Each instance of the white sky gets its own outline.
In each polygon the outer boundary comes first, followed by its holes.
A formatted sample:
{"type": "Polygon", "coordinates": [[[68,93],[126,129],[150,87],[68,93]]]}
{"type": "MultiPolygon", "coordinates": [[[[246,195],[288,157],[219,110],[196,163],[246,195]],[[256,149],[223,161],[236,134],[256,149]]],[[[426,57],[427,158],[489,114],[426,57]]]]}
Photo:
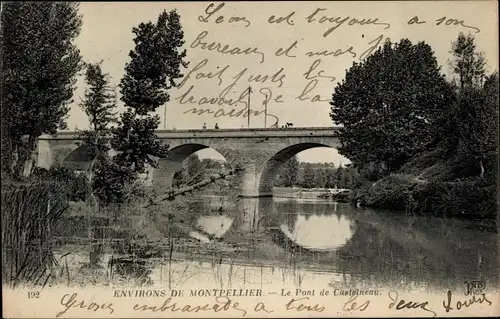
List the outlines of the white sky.
{"type": "MultiPolygon", "coordinates": [[[[84,2],[80,7],[80,12],[83,16],[83,28],[76,42],[85,60],[92,62],[103,60],[103,69],[112,76],[112,84],[118,84],[124,72],[124,66],[129,61],[128,53],[133,47],[132,28],[142,22],[155,21],[162,10],[178,9],[185,36],[189,67],[183,73],[187,74],[204,59],[209,60],[199,72],[216,72],[228,66],[222,76],[220,86],[217,78],[194,80],[195,72],[181,89],[171,91],[171,100],[167,105],[167,129],[201,128],[204,122],[211,128],[217,122],[221,128],[247,127],[247,118],[214,117],[206,114],[202,116],[182,113],[197,105],[181,104],[177,98],[193,85],[192,95],[194,99],[217,97],[221,91],[231,83],[235,75],[247,68],[245,75],[236,83],[232,97],[236,98],[250,83],[255,92],[252,96],[251,108],[261,109],[264,96],[258,91],[266,87],[270,89],[274,97],[281,94],[284,103],[268,102],[268,112],[280,117],[280,124],[291,121],[296,127],[307,126],[331,126],[329,102],[311,102],[312,97],[318,95],[323,99],[330,98],[336,83],[342,79],[353,61],[359,61],[360,54],[371,46],[369,42],[380,36],[397,40],[407,36],[412,42],[425,41],[434,49],[438,61],[446,72],[451,43],[461,32],[475,34],[478,50],[485,52],[490,71],[498,70],[498,10],[496,1],[382,2],[309,2],[298,2],[228,2],[205,23],[197,19],[211,2],[135,2],[113,3],[84,2]],[[296,99],[310,82],[303,75],[317,58],[305,55],[309,51],[338,50],[345,51],[352,46],[357,57],[347,54],[323,57],[313,76],[323,69],[323,74],[337,79],[321,78],[303,101],[296,99]],[[219,42],[224,45],[255,48],[265,56],[262,64],[262,54],[231,55],[189,47],[202,31],[208,32],[203,42],[219,42]],[[359,19],[378,18],[379,22],[391,25],[386,30],[386,25],[348,25],[349,19],[324,38],[325,31],[339,23],[318,22],[322,16],[359,19]],[[282,68],[285,75],[281,88],[278,82],[248,83],[248,76],[258,74],[271,76],[282,68]],[[293,25],[267,23],[269,16],[286,16],[293,11],[293,25]],[[296,57],[274,56],[279,47],[286,49],[296,40],[298,45],[290,53],[296,57]],[[446,24],[446,20],[437,27],[436,20],[443,17],[464,20],[463,24],[474,28],[446,24]],[[231,16],[245,17],[251,23],[227,23],[231,16]],[[408,25],[407,21],[416,15],[427,23],[418,25],[408,25]],[[305,19],[318,8],[324,9],[315,16],[316,20],[310,23],[305,19]],[[221,14],[226,22],[215,24],[215,20],[221,14]]],[[[83,96],[84,86],[80,79],[68,120],[69,130],[86,128],[89,123],[77,104],[83,96]]],[[[348,161],[332,149],[313,149],[299,154],[302,161],[344,163],[348,161]]],[[[264,118],[251,116],[251,127],[264,127],[264,118]]],[[[164,110],[161,106],[158,111],[163,120],[164,110]]],[[[219,106],[212,106],[215,112],[219,106]]]]}

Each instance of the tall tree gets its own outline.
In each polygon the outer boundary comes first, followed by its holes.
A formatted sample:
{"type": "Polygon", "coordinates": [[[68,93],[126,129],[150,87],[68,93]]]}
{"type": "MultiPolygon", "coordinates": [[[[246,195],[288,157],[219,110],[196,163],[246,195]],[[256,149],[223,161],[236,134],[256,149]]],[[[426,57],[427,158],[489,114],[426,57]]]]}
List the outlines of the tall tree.
{"type": "Polygon", "coordinates": [[[302,185],[305,188],[314,188],[315,184],[315,173],[311,163],[306,163],[304,169],[302,185]]]}
{"type": "Polygon", "coordinates": [[[95,176],[93,184],[94,193],[98,196],[101,204],[119,203],[123,203],[129,198],[134,197],[133,188],[130,187],[136,179],[135,173],[131,167],[119,163],[113,159],[101,161],[95,168],[95,176]]]}
{"type": "Polygon", "coordinates": [[[314,174],[315,186],[317,188],[325,188],[326,178],[325,172],[323,168],[318,168],[314,170],[314,174]]]}
{"type": "MultiPolygon", "coordinates": [[[[96,170],[95,166],[106,165],[102,162],[107,160],[109,148],[108,143],[110,137],[111,125],[116,122],[116,115],[115,111],[116,105],[116,95],[114,90],[109,83],[109,75],[103,72],[99,62],[94,64],[87,64],[85,79],[87,87],[84,100],[80,103],[80,107],[84,110],[89,120],[89,129],[79,132],[79,138],[82,142],[82,146],[87,150],[91,162],[87,170],[87,178],[89,190],[93,194],[93,178],[96,170]]],[[[99,168],[98,172],[105,172],[99,168]]]]}
{"type": "Polygon", "coordinates": [[[79,34],[82,23],[81,17],[78,13],[78,3],[72,2],[7,2],[2,4],[1,52],[2,70],[1,86],[2,124],[5,134],[2,138],[2,170],[15,177],[27,175],[31,172],[37,138],[43,134],[54,134],[57,130],[66,128],[65,120],[74,91],[75,77],[82,66],[80,53],[73,42],[79,34]]]}
{"type": "Polygon", "coordinates": [[[425,150],[436,138],[436,125],[435,120],[449,101],[451,90],[440,70],[431,48],[423,42],[414,45],[407,39],[403,39],[398,43],[387,42],[362,63],[356,63],[347,71],[345,79],[335,88],[331,103],[331,117],[335,124],[341,124],[339,135],[342,146],[338,149],[341,154],[351,159],[355,167],[363,167],[374,163],[382,176],[397,170],[411,158],[425,150]]]}
{"type": "Polygon", "coordinates": [[[335,177],[336,187],[339,188],[344,188],[345,186],[345,171],[341,164],[339,166],[336,171],[335,177]]]}
{"type": "Polygon", "coordinates": [[[161,144],[157,139],[155,131],[159,127],[160,119],[158,115],[153,115],[157,108],[170,100],[169,90],[177,85],[176,81],[182,77],[181,67],[187,67],[187,63],[183,60],[187,54],[181,48],[184,43],[179,14],[174,10],[169,12],[163,11],[159,16],[156,23],[149,22],[140,24],[131,31],[135,34],[135,49],[129,52],[131,60],[125,67],[125,75],[120,82],[121,98],[127,109],[122,115],[118,126],[114,131],[114,136],[111,142],[112,147],[119,153],[114,158],[116,165],[124,166],[134,175],[144,172],[147,164],[156,167],[158,158],[165,157],[168,146],[161,144]]]}
{"type": "Polygon", "coordinates": [[[286,187],[293,187],[297,182],[299,167],[299,162],[296,156],[294,156],[287,161],[286,161],[280,175],[282,176],[283,180],[283,186],[286,187]]]}
{"type": "Polygon", "coordinates": [[[330,168],[326,169],[326,176],[325,187],[328,188],[335,188],[337,184],[336,177],[336,169],[334,168],[330,168]]]}
{"type": "Polygon", "coordinates": [[[486,78],[486,82],[482,88],[466,87],[460,90],[458,99],[456,105],[456,111],[453,116],[455,122],[458,126],[454,131],[458,141],[455,161],[461,169],[461,174],[466,176],[475,175],[480,177],[484,177],[487,166],[489,175],[493,170],[496,165],[496,158],[498,142],[498,74],[496,73],[491,76],[486,78]]]}
{"type": "Polygon", "coordinates": [[[486,62],[481,52],[477,52],[474,36],[470,34],[466,36],[462,33],[460,33],[456,41],[452,42],[452,50],[453,58],[451,62],[452,68],[454,72],[456,84],[460,89],[482,86],[485,75],[485,70],[486,62]]]}
{"type": "Polygon", "coordinates": [[[456,95],[451,111],[446,117],[446,121],[444,126],[446,141],[443,146],[447,153],[452,159],[452,164],[457,177],[468,176],[478,176],[483,177],[486,173],[490,174],[496,166],[496,155],[498,127],[497,119],[498,111],[498,73],[487,77],[485,69],[486,63],[482,53],[477,51],[474,37],[470,35],[465,36],[462,32],[452,44],[453,59],[451,61],[452,73],[456,95]]]}
{"type": "Polygon", "coordinates": [[[346,167],[343,172],[344,172],[343,176],[344,174],[343,188],[351,189],[353,187],[354,181],[353,170],[355,170],[351,167],[346,167]]]}
{"type": "Polygon", "coordinates": [[[484,173],[484,167],[482,172],[492,183],[496,183],[498,176],[498,145],[500,140],[499,123],[499,104],[500,100],[499,91],[499,77],[498,70],[491,75],[486,77],[483,90],[484,90],[485,102],[484,112],[481,115],[483,125],[482,127],[484,134],[481,138],[480,144],[482,152],[482,158],[485,162],[484,166],[488,167],[488,171],[484,173]]]}

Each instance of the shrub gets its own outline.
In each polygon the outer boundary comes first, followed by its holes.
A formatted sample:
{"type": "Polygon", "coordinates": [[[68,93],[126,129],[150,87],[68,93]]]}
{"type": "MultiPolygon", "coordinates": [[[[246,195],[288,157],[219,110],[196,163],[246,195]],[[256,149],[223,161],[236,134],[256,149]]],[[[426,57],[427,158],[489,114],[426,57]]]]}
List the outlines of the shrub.
{"type": "Polygon", "coordinates": [[[496,188],[494,185],[489,185],[485,179],[477,178],[461,180],[451,182],[430,182],[415,195],[416,199],[422,203],[420,209],[422,213],[442,216],[455,217],[490,219],[494,219],[497,211],[496,188]]]}
{"type": "Polygon", "coordinates": [[[407,175],[399,174],[393,174],[372,184],[368,182],[354,192],[354,199],[360,201],[366,206],[382,208],[388,208],[396,210],[403,210],[407,208],[409,203],[411,200],[412,190],[416,185],[407,175]]]}
{"type": "Polygon", "coordinates": [[[78,173],[66,167],[60,166],[54,166],[48,170],[41,168],[36,168],[31,177],[34,182],[50,182],[59,184],[62,192],[64,192],[69,201],[83,201],[86,199],[88,192],[86,182],[86,177],[84,173],[78,173]]]}

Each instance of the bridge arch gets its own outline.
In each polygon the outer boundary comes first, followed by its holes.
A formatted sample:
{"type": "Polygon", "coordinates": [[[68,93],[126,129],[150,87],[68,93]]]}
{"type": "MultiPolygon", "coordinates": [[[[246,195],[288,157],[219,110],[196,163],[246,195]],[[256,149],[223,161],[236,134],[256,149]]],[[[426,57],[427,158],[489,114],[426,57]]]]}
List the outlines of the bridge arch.
{"type": "Polygon", "coordinates": [[[186,143],[188,144],[184,144],[176,146],[168,150],[166,160],[176,162],[182,163],[185,160],[191,155],[201,150],[206,149],[211,147],[203,144],[195,143],[186,143]]]}
{"type": "Polygon", "coordinates": [[[87,145],[81,145],[75,144],[73,148],[68,150],[70,150],[68,154],[61,156],[58,160],[58,164],[64,167],[71,168],[69,169],[80,171],[85,171],[89,166],[92,160],[87,145]]]}
{"type": "MultiPolygon", "coordinates": [[[[158,190],[164,190],[174,186],[174,178],[176,174],[182,171],[184,167],[184,161],[190,156],[202,150],[212,150],[219,154],[224,159],[227,164],[228,161],[225,154],[213,147],[209,143],[205,143],[201,142],[189,142],[176,145],[169,149],[165,158],[159,159],[158,164],[158,168],[154,170],[153,177],[153,187],[158,190]]],[[[202,161],[206,158],[199,158],[202,161]]]]}
{"type": "Polygon", "coordinates": [[[259,197],[272,197],[273,191],[274,182],[279,172],[286,162],[294,156],[303,151],[308,150],[313,148],[324,147],[335,149],[336,147],[324,143],[308,142],[302,142],[286,147],[278,152],[267,161],[262,171],[260,178],[258,187],[259,197]]]}

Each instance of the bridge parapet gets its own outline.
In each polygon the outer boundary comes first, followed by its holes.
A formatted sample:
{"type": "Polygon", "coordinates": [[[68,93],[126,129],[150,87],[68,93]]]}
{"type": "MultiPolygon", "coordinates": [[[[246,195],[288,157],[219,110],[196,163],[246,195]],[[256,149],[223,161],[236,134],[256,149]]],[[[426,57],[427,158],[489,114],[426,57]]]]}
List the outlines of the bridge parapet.
{"type": "MultiPolygon", "coordinates": [[[[222,137],[233,138],[264,137],[299,137],[310,136],[331,137],[335,137],[340,127],[294,127],[292,128],[259,128],[213,129],[196,129],[162,130],[157,130],[156,133],[159,139],[168,139],[191,138],[195,137],[212,138],[222,137]]],[[[39,137],[39,140],[75,140],[78,132],[68,131],[57,132],[57,135],[48,135],[46,134],[39,137]]]]}

